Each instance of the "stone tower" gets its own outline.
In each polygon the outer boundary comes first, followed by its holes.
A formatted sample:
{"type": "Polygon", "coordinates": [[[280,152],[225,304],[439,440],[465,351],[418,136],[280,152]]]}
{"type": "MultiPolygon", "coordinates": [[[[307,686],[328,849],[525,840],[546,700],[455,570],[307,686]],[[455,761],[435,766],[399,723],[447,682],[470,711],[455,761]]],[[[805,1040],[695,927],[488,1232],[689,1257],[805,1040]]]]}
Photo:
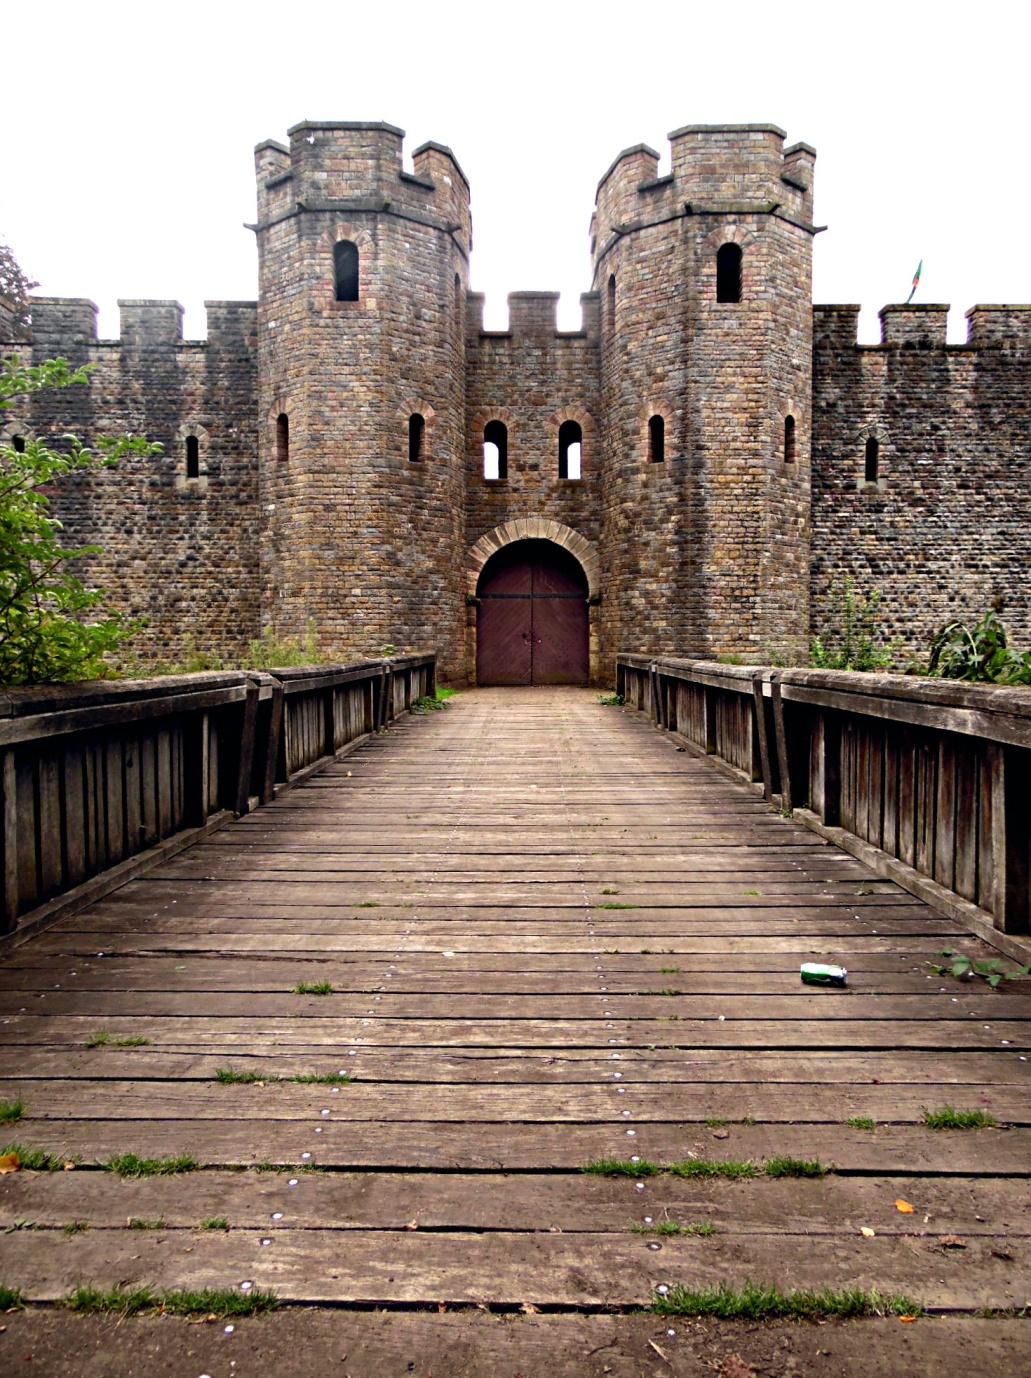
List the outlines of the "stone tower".
{"type": "Polygon", "coordinates": [[[414,152],[412,174],[402,169],[402,131],[386,123],[305,122],[289,130],[290,148],[269,140],[257,147],[259,297],[258,301],[262,624],[279,636],[302,637],[310,623],[321,646],[340,656],[379,654],[385,646],[437,649],[443,675],[462,674],[465,583],[458,552],[464,532],[464,324],[471,231],[468,184],[450,149],[430,142],[414,152]]]}
{"type": "Polygon", "coordinates": [[[602,304],[601,386],[606,464],[603,500],[603,544],[607,557],[603,640],[611,647],[635,641],[635,629],[649,627],[648,645],[656,651],[746,655],[804,643],[808,627],[810,466],[812,178],[815,152],[804,143],[783,149],[784,132],[773,125],[688,126],[672,133],[672,172],[658,177],[658,153],[642,144],[621,153],[599,184],[592,234],[594,285],[602,304]]]}

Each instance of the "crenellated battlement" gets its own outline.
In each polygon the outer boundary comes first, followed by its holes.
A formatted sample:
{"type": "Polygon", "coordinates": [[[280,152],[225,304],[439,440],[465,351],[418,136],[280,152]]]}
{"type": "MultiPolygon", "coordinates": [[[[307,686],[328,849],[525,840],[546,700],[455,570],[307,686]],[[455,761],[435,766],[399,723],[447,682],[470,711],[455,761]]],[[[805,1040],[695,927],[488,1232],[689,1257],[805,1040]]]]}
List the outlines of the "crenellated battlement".
{"type": "Polygon", "coordinates": [[[507,297],[509,320],[506,328],[486,331],[483,324],[484,294],[471,292],[466,296],[466,338],[475,339],[483,335],[544,343],[551,340],[582,338],[597,342],[600,330],[600,300],[598,292],[581,293],[581,326],[579,330],[569,331],[559,330],[557,322],[557,308],[561,293],[542,291],[510,292],[507,297]]]}
{"type": "Polygon", "coordinates": [[[385,122],[321,121],[305,120],[288,130],[289,147],[270,139],[254,148],[259,228],[299,210],[364,211],[392,213],[432,219],[460,234],[467,251],[472,240],[468,182],[451,148],[435,142],[426,142],[413,152],[413,173],[403,169],[403,130],[385,122]]]}
{"type": "Polygon", "coordinates": [[[813,328],[814,348],[846,349],[850,347],[868,349],[899,348],[929,350],[964,349],[1004,349],[1019,352],[1031,351],[1031,304],[976,305],[967,311],[967,340],[965,345],[949,346],[946,337],[949,305],[940,303],[887,304],[880,311],[881,339],[879,345],[858,345],[859,305],[820,304],[813,306],[813,328]]]}
{"type": "Polygon", "coordinates": [[[207,339],[189,340],[183,338],[183,307],[178,301],[161,299],[119,299],[120,330],[117,338],[100,341],[97,328],[98,307],[90,299],[34,296],[30,298],[31,316],[30,338],[36,355],[71,357],[86,347],[99,345],[119,347],[134,352],[180,346],[252,352],[256,350],[257,303],[252,301],[206,301],[207,339]]]}
{"type": "Polygon", "coordinates": [[[686,125],[670,133],[671,171],[661,178],[658,173],[660,155],[644,143],[622,150],[599,182],[591,231],[596,251],[604,248],[613,235],[686,213],[775,213],[810,227],[812,220],[815,149],[801,142],[784,149],[785,131],[773,124],[686,125]]]}

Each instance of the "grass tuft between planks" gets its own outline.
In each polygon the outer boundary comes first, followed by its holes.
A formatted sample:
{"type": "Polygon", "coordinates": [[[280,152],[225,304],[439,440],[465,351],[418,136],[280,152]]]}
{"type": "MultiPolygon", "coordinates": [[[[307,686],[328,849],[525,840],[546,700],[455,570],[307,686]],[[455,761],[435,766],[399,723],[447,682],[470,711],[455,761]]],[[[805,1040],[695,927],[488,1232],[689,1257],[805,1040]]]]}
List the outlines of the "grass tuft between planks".
{"type": "Polygon", "coordinates": [[[656,1175],[663,1171],[660,1165],[650,1160],[644,1159],[637,1161],[610,1159],[599,1159],[586,1162],[581,1169],[584,1174],[614,1177],[648,1177],[656,1175]]]}
{"type": "Polygon", "coordinates": [[[0,1311],[7,1311],[23,1309],[22,1293],[20,1289],[9,1287],[5,1285],[0,1285],[0,1311]]]}
{"type": "Polygon", "coordinates": [[[325,996],[333,993],[333,986],[329,981],[314,983],[307,983],[301,982],[296,985],[294,989],[294,993],[304,995],[325,996]]]}
{"type": "Polygon", "coordinates": [[[697,1222],[684,1224],[671,1220],[667,1220],[651,1225],[635,1224],[632,1228],[633,1233],[666,1237],[686,1236],[711,1237],[718,1232],[716,1226],[709,1222],[697,1222]]]}
{"type": "Polygon", "coordinates": [[[15,1170],[40,1171],[54,1172],[63,1170],[67,1163],[77,1163],[78,1159],[52,1154],[44,1150],[33,1148],[18,1142],[11,1142],[0,1146],[0,1159],[7,1160],[15,1170]]]}
{"type": "Polygon", "coordinates": [[[185,1154],[164,1158],[143,1158],[133,1152],[112,1157],[109,1161],[101,1166],[119,1176],[136,1178],[141,1177],[171,1175],[199,1170],[199,1163],[191,1154],[185,1154]]]}
{"type": "Polygon", "coordinates": [[[23,1117],[25,1110],[24,1102],[20,1099],[13,1101],[0,1100],[0,1124],[12,1124],[17,1122],[23,1117]]]}
{"type": "Polygon", "coordinates": [[[81,1283],[66,1300],[65,1305],[72,1311],[85,1314],[99,1314],[104,1313],[130,1316],[157,1309],[169,1314],[187,1316],[198,1315],[222,1317],[244,1316],[274,1310],[280,1301],[274,1292],[255,1289],[245,1292],[228,1289],[182,1290],[159,1294],[146,1285],[130,1289],[119,1286],[107,1289],[81,1283]]]}
{"type": "Polygon", "coordinates": [[[923,1124],[933,1130],[971,1130],[998,1126],[994,1115],[980,1110],[959,1110],[947,1104],[936,1110],[923,1109],[923,1124]]]}
{"type": "Polygon", "coordinates": [[[883,1295],[875,1290],[846,1289],[796,1290],[785,1293],[776,1286],[747,1281],[738,1289],[727,1284],[696,1290],[677,1285],[654,1298],[651,1309],[655,1314],[757,1320],[786,1317],[806,1321],[818,1321],[831,1318],[895,1315],[917,1317],[923,1314],[923,1306],[902,1294],[883,1295]]]}

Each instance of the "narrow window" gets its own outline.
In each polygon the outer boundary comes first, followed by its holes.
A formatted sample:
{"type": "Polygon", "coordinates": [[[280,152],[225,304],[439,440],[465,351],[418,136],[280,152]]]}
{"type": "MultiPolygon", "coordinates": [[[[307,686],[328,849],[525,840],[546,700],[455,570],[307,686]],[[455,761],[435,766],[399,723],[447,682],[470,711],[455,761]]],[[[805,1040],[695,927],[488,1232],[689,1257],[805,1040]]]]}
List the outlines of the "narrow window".
{"type": "Polygon", "coordinates": [[[357,246],[351,241],[343,240],[336,243],[334,247],[334,263],[335,299],[339,302],[359,301],[359,256],[357,246]]]}
{"type": "Polygon", "coordinates": [[[26,441],[24,435],[14,435],[12,439],[12,447],[17,454],[25,453],[26,447],[26,441]]]}
{"type": "Polygon", "coordinates": [[[741,279],[742,249],[737,245],[730,242],[721,246],[717,253],[717,301],[723,303],[736,303],[741,301],[741,279]]]}
{"type": "Polygon", "coordinates": [[[503,422],[495,420],[485,425],[483,452],[485,481],[507,480],[507,429],[503,422]]]}
{"type": "Polygon", "coordinates": [[[648,426],[649,434],[649,457],[652,462],[663,462],[665,457],[664,448],[664,418],[659,415],[653,415],[649,420],[648,426]]]}
{"type": "Polygon", "coordinates": [[[879,443],[876,437],[869,436],[865,444],[865,464],[864,475],[866,483],[877,484],[879,477],[879,443]]]}
{"type": "Polygon", "coordinates": [[[199,442],[197,435],[188,435],[185,440],[186,460],[186,478],[198,478],[200,473],[199,442]]]}
{"type": "Polygon", "coordinates": [[[580,480],[582,476],[582,429],[576,421],[568,420],[561,424],[559,431],[559,479],[580,480]]]}
{"type": "Polygon", "coordinates": [[[608,325],[610,330],[614,329],[615,321],[616,297],[616,276],[613,274],[609,276],[607,289],[608,311],[608,325]]]}
{"type": "Polygon", "coordinates": [[[795,418],[790,414],[785,417],[784,424],[784,449],[783,456],[785,464],[794,464],[796,457],[796,427],[795,418]]]}
{"type": "Polygon", "coordinates": [[[420,462],[423,457],[423,443],[425,424],[424,417],[418,413],[414,413],[409,417],[408,428],[408,457],[410,462],[420,462]]]}
{"type": "Polygon", "coordinates": [[[276,418],[276,461],[286,462],[289,458],[289,423],[287,414],[283,413],[276,418]]]}

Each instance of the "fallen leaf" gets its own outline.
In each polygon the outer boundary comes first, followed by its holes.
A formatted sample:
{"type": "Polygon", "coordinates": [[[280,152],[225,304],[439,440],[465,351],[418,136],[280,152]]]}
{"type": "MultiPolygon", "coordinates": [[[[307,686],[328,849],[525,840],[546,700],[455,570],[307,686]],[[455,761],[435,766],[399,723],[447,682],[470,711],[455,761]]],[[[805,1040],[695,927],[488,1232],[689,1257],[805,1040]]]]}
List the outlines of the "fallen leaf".
{"type": "Polygon", "coordinates": [[[74,1161],[68,1160],[63,1163],[63,1171],[71,1171],[75,1169],[76,1165],[74,1161]]]}
{"type": "Polygon", "coordinates": [[[520,1309],[523,1314],[532,1315],[539,1314],[539,1308],[528,1302],[523,1302],[520,1309]]]}
{"type": "Polygon", "coordinates": [[[910,1203],[900,1198],[895,1200],[895,1205],[898,1212],[906,1214],[912,1214],[914,1211],[914,1206],[910,1203]]]}
{"type": "Polygon", "coordinates": [[[937,1243],[944,1248],[961,1249],[965,1249],[967,1245],[966,1241],[954,1234],[940,1236],[937,1243]]]}
{"type": "Polygon", "coordinates": [[[418,1229],[418,1225],[417,1220],[413,1219],[405,1224],[404,1229],[408,1231],[414,1231],[418,1229]]]}
{"type": "Polygon", "coordinates": [[[867,1238],[871,1238],[875,1237],[875,1232],[871,1227],[863,1226],[860,1231],[863,1236],[867,1238]]]}
{"type": "Polygon", "coordinates": [[[7,1174],[19,1171],[21,1166],[19,1155],[15,1152],[11,1152],[6,1154],[0,1155],[0,1175],[7,1174]]]}
{"type": "Polygon", "coordinates": [[[725,1358],[720,1369],[721,1378],[755,1378],[755,1370],[750,1366],[736,1353],[732,1353],[725,1358]]]}
{"type": "Polygon", "coordinates": [[[900,1322],[906,1324],[916,1322],[918,1318],[913,1315],[903,1315],[899,1317],[900,1322]]]}

